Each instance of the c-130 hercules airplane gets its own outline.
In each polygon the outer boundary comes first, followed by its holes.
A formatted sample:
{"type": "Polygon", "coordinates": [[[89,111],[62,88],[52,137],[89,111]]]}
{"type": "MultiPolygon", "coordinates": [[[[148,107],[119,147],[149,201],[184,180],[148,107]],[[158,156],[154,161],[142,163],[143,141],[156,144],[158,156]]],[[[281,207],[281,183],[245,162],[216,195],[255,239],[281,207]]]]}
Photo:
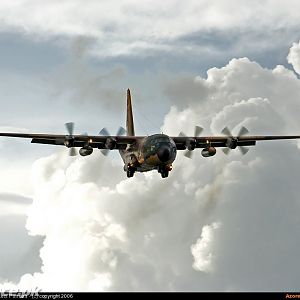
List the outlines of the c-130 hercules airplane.
{"type": "Polygon", "coordinates": [[[31,143],[58,145],[66,146],[70,149],[69,156],[76,156],[76,147],[80,147],[79,152],[81,156],[87,156],[93,153],[94,148],[101,150],[102,154],[107,155],[110,150],[118,150],[124,163],[124,169],[127,173],[127,177],[133,177],[135,172],[144,172],[156,170],[160,173],[162,178],[168,177],[169,173],[172,169],[172,164],[176,158],[177,150],[186,150],[184,156],[191,158],[193,150],[197,148],[202,148],[202,156],[207,158],[216,155],[216,148],[221,147],[224,153],[228,154],[230,150],[238,147],[243,155],[248,152],[247,146],[254,146],[256,141],[269,140],[294,139],[299,139],[300,136],[245,136],[249,131],[243,126],[237,136],[233,136],[226,126],[222,131],[223,136],[213,136],[199,137],[202,131],[202,127],[196,126],[194,136],[190,137],[181,132],[178,137],[173,137],[163,134],[156,134],[148,136],[135,136],[132,108],[130,89],[127,89],[127,120],[126,124],[127,130],[125,137],[125,129],[120,127],[117,134],[114,137],[109,134],[106,128],[102,129],[97,136],[89,135],[85,134],[81,135],[73,135],[74,123],[65,123],[68,135],[46,134],[8,133],[0,133],[0,136],[24,138],[32,138],[31,143]]]}

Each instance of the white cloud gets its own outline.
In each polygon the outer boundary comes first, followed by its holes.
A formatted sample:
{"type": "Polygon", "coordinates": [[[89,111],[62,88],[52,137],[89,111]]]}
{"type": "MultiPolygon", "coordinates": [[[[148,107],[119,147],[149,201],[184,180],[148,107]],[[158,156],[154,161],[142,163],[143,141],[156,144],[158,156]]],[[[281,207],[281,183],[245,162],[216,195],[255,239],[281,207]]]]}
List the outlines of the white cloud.
{"type": "MultiPolygon", "coordinates": [[[[300,156],[295,141],[281,142],[261,142],[244,157],[234,150],[226,158],[220,150],[215,157],[207,159],[202,158],[199,151],[195,151],[193,160],[187,160],[179,154],[169,178],[162,181],[158,173],[139,174],[131,179],[127,179],[120,163],[105,158],[96,152],[90,157],[71,159],[65,158],[65,150],[41,159],[34,164],[32,172],[34,199],[28,215],[27,228],[31,234],[46,236],[41,250],[42,268],[40,272],[22,276],[19,285],[24,288],[37,286],[46,290],[117,290],[298,290],[299,269],[298,253],[300,237],[298,212],[299,208],[299,176],[300,156]],[[202,273],[213,271],[210,277],[202,273]],[[217,229],[216,220],[222,224],[217,229]],[[192,266],[197,269],[205,272],[196,272],[192,266]]],[[[235,133],[244,125],[254,134],[299,133],[299,115],[300,81],[293,72],[280,65],[272,70],[266,69],[246,58],[232,60],[222,68],[213,68],[207,71],[207,78],[197,77],[189,82],[185,79],[176,81],[177,91],[188,86],[184,93],[190,93],[187,105],[179,104],[173,107],[165,118],[162,132],[176,135],[182,130],[189,134],[195,125],[203,125],[206,130],[204,134],[219,133],[226,124],[235,133]]],[[[174,95],[174,84],[170,84],[166,89],[166,96],[174,95]]]]}
{"type": "MultiPolygon", "coordinates": [[[[42,38],[47,38],[51,36],[88,36],[99,40],[96,49],[97,55],[125,55],[133,53],[142,53],[153,50],[177,50],[172,45],[172,41],[183,36],[188,36],[202,31],[217,30],[227,31],[233,29],[242,31],[247,30],[261,31],[262,27],[266,31],[299,26],[299,1],[289,0],[283,4],[280,0],[262,3],[258,0],[250,2],[238,0],[230,1],[210,1],[206,0],[198,1],[191,0],[183,2],[170,0],[164,1],[163,6],[160,1],[145,1],[141,2],[136,0],[118,1],[99,1],[93,0],[88,3],[78,0],[51,1],[46,3],[33,0],[16,1],[2,0],[0,6],[0,25],[3,30],[16,30],[31,34],[35,34],[42,38]]],[[[184,48],[187,52],[191,46],[185,44],[184,48]]]]}
{"type": "Polygon", "coordinates": [[[292,47],[290,49],[288,56],[288,61],[293,67],[296,73],[300,74],[300,40],[299,43],[293,43],[292,47]]]}
{"type": "Polygon", "coordinates": [[[213,223],[210,225],[205,225],[202,229],[201,238],[199,238],[196,242],[196,243],[191,246],[191,251],[194,258],[193,268],[198,271],[206,272],[210,272],[212,269],[213,257],[212,248],[213,250],[214,232],[219,228],[220,224],[218,223],[213,223]]]}

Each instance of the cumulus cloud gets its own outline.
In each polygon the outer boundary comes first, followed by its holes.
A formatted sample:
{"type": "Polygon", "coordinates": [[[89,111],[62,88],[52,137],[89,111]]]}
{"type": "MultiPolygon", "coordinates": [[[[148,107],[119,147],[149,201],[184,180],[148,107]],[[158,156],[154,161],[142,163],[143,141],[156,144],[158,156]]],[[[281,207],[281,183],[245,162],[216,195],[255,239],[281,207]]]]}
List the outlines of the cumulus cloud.
{"type": "MultiPolygon", "coordinates": [[[[238,151],[231,151],[230,156],[224,156],[220,150],[215,157],[204,159],[197,150],[192,161],[179,154],[169,178],[162,180],[157,172],[138,174],[133,178],[127,179],[122,169],[121,160],[107,159],[96,152],[90,157],[66,158],[64,151],[40,159],[33,165],[32,178],[34,193],[33,202],[28,213],[27,228],[31,235],[39,235],[45,238],[41,252],[42,266],[40,271],[22,276],[19,282],[5,284],[17,284],[22,288],[38,286],[44,290],[276,290],[297,290],[300,266],[297,258],[300,238],[298,211],[299,207],[299,177],[300,155],[295,141],[284,142],[260,142],[243,158],[238,151]]],[[[294,73],[282,66],[269,70],[246,58],[231,60],[225,67],[208,69],[206,78],[199,76],[189,81],[177,79],[176,84],[179,91],[181,86],[196,87],[189,95],[189,102],[173,106],[165,118],[161,131],[174,136],[182,130],[189,134],[195,125],[203,125],[207,135],[219,133],[226,124],[235,133],[244,125],[254,134],[272,134],[299,133],[299,87],[300,81],[294,73]]],[[[174,85],[170,84],[165,91],[168,97],[175,95],[174,85]]]]}
{"type": "Polygon", "coordinates": [[[196,243],[191,246],[191,251],[194,258],[193,268],[198,271],[207,272],[208,272],[212,269],[213,255],[211,251],[211,248],[213,248],[214,232],[219,228],[220,224],[218,223],[214,223],[210,225],[205,225],[202,229],[201,238],[198,239],[196,243]]]}
{"type": "Polygon", "coordinates": [[[293,67],[296,73],[300,74],[300,42],[298,43],[293,43],[293,45],[290,49],[288,57],[288,61],[293,67]]]}

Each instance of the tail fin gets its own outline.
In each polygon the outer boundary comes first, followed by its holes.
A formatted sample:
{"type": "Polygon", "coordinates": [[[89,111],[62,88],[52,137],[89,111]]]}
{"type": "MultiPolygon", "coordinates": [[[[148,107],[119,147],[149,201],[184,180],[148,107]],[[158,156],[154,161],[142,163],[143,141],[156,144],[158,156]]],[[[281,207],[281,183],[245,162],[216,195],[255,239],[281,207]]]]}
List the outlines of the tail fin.
{"type": "Polygon", "coordinates": [[[127,119],[126,123],[127,135],[129,136],[133,136],[135,135],[134,128],[133,116],[132,109],[131,96],[129,88],[127,91],[127,119]]]}

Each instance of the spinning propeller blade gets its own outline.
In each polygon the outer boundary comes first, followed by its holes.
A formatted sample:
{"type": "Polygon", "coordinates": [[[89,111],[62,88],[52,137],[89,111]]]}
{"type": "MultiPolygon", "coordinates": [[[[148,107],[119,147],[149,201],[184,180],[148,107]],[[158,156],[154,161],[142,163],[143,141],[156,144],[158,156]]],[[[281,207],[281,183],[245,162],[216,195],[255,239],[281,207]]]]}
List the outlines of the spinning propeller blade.
{"type": "MultiPolygon", "coordinates": [[[[73,137],[74,129],[74,122],[67,122],[69,123],[65,123],[66,128],[68,133],[68,138],[72,138],[73,137]]],[[[77,155],[77,151],[75,147],[70,147],[69,150],[69,156],[75,156],[77,155]]]]}
{"type": "MultiPolygon", "coordinates": [[[[108,130],[106,129],[108,128],[103,128],[99,133],[99,135],[104,136],[111,137],[111,135],[110,135],[108,130]]],[[[116,134],[116,136],[123,136],[126,132],[124,128],[120,126],[116,134]]],[[[103,155],[106,156],[108,155],[110,150],[108,149],[102,149],[100,150],[103,155]]]]}
{"type": "MultiPolygon", "coordinates": [[[[199,137],[201,133],[203,130],[203,128],[199,126],[195,126],[194,133],[194,137],[199,137]]],[[[184,152],[184,156],[188,158],[192,158],[193,156],[193,151],[191,150],[187,150],[184,152]]],[[[187,137],[187,135],[185,133],[181,132],[179,134],[180,137],[187,137]]]]}
{"type": "MultiPolygon", "coordinates": [[[[249,130],[245,127],[243,125],[239,131],[237,138],[238,141],[239,137],[243,136],[249,133],[249,130]]],[[[234,137],[228,128],[228,127],[226,127],[220,132],[223,134],[227,136],[229,140],[230,139],[234,137]]],[[[243,146],[238,146],[239,149],[243,156],[244,155],[249,151],[249,149],[243,146]]],[[[232,149],[233,148],[228,147],[226,148],[222,148],[222,150],[224,153],[224,154],[228,155],[232,149]]]]}

